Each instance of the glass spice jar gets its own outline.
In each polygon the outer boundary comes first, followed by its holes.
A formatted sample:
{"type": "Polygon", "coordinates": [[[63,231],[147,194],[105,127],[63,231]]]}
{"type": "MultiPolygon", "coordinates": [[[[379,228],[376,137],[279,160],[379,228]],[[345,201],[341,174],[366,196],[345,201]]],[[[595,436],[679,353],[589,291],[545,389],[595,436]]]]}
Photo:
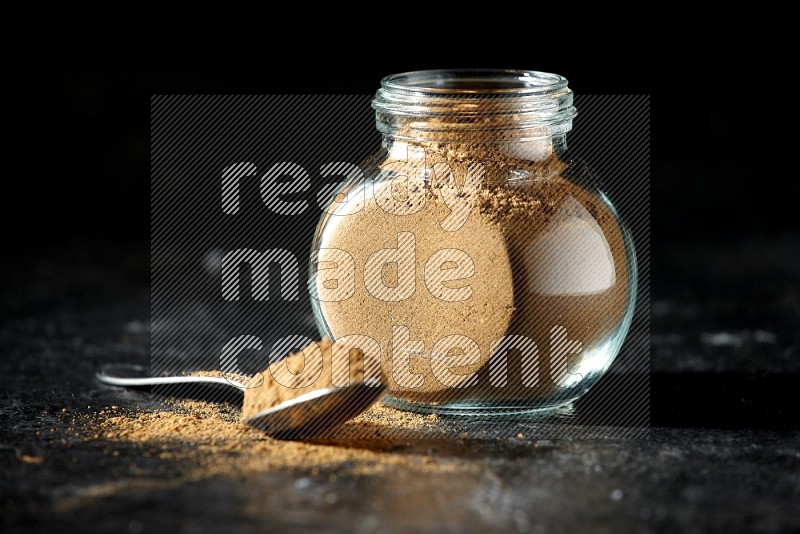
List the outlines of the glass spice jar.
{"type": "Polygon", "coordinates": [[[566,79],[552,73],[506,70],[439,70],[397,74],[384,78],[373,102],[379,131],[383,136],[382,149],[350,176],[322,215],[313,243],[309,288],[320,334],[335,340],[348,340],[357,357],[371,359],[389,388],[387,404],[412,411],[467,415],[536,413],[567,405],[585,393],[606,372],[626,336],[633,312],[637,282],[635,254],[631,238],[605,194],[601,192],[585,166],[570,160],[565,139],[576,113],[566,79]]]}

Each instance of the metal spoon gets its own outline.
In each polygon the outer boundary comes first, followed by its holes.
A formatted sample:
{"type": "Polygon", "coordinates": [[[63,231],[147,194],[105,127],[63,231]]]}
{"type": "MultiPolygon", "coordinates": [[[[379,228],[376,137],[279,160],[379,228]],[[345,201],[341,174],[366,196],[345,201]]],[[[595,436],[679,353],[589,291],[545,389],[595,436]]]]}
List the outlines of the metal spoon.
{"type": "MultiPolygon", "coordinates": [[[[245,424],[258,429],[271,436],[286,439],[306,438],[313,437],[362,413],[379,399],[386,390],[385,384],[367,384],[363,382],[357,382],[344,387],[331,387],[307,393],[282,403],[243,420],[245,424]]],[[[237,390],[242,394],[247,389],[245,385],[236,381],[218,377],[190,376],[177,376],[155,377],[149,376],[149,371],[143,366],[123,364],[110,364],[101,368],[95,377],[102,383],[114,386],[137,387],[186,384],[211,386],[217,388],[237,390]]]]}

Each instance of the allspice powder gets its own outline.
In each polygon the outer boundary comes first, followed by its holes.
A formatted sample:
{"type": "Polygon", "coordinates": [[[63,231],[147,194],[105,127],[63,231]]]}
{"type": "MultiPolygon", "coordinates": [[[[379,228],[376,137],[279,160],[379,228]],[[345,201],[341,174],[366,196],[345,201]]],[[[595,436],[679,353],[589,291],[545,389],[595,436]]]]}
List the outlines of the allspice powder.
{"type": "Polygon", "coordinates": [[[327,338],[306,347],[272,364],[262,372],[247,380],[241,419],[246,419],[289,400],[313,391],[329,388],[335,385],[342,386],[363,381],[365,376],[365,358],[361,352],[342,354],[335,362],[332,353],[332,343],[327,338]]]}
{"type": "MultiPolygon", "coordinates": [[[[335,338],[357,334],[368,336],[380,342],[382,373],[394,397],[433,404],[457,400],[514,402],[540,399],[552,394],[560,381],[580,368],[582,355],[601,344],[620,323],[626,308],[628,296],[627,258],[622,232],[609,206],[594,193],[569,178],[567,165],[556,156],[549,145],[533,146],[539,159],[526,159],[532,145],[447,143],[429,142],[417,146],[425,155],[406,164],[406,170],[418,170],[424,181],[406,185],[425,188],[425,197],[407,197],[409,202],[425,202],[417,212],[405,215],[388,214],[375,200],[382,187],[397,187],[393,181],[375,181],[373,197],[367,197],[354,213],[331,220],[320,246],[348,251],[357,266],[363,266],[377,250],[398,247],[398,235],[411,233],[414,237],[417,280],[415,291],[409,298],[394,302],[375,298],[365,287],[364,271],[357,270],[354,296],[345,300],[319,303],[328,327],[335,338]],[[449,303],[435,297],[420,280],[427,259],[441,249],[457,249],[466,253],[474,264],[474,275],[459,282],[472,288],[470,299],[449,303]],[[446,163],[461,184],[471,165],[480,164],[485,171],[478,199],[464,225],[452,232],[442,228],[442,222],[451,212],[440,190],[445,184],[429,171],[438,163],[446,163]],[[480,349],[480,358],[449,371],[471,378],[459,384],[445,384],[435,376],[430,350],[441,338],[454,335],[469,337],[480,349]],[[490,380],[490,357],[494,343],[503,336],[524,336],[536,344],[538,355],[535,362],[523,361],[520,350],[507,352],[506,381],[500,388],[490,380]],[[392,339],[398,325],[407,328],[410,340],[424,342],[425,351],[394,355],[392,339]],[[554,332],[578,343],[579,350],[552,352],[554,332]],[[408,360],[410,374],[400,368],[408,360]],[[537,375],[537,382],[531,385],[530,375],[537,375]],[[418,382],[407,388],[410,378],[418,382]]],[[[397,284],[397,273],[382,272],[384,286],[397,284]]],[[[391,156],[382,163],[379,173],[398,166],[391,156]]],[[[402,200],[403,189],[389,193],[402,200]]]]}
{"type": "Polygon", "coordinates": [[[424,447],[419,453],[385,454],[408,445],[415,439],[429,440],[446,437],[448,433],[438,426],[439,418],[434,415],[417,415],[377,405],[355,419],[327,432],[316,441],[286,441],[274,439],[240,422],[241,412],[238,408],[224,403],[168,399],[162,407],[145,408],[108,407],[96,413],[64,414],[66,435],[73,434],[80,440],[97,444],[111,457],[123,455],[131,459],[151,460],[154,474],[165,475],[160,471],[169,465],[180,470],[183,477],[200,478],[215,476],[245,476],[273,470],[289,470],[314,471],[329,469],[336,473],[347,462],[351,462],[354,475],[371,475],[389,472],[398,467],[408,470],[445,472],[449,469],[464,469],[468,467],[433,464],[422,460],[426,455],[424,447]]]}

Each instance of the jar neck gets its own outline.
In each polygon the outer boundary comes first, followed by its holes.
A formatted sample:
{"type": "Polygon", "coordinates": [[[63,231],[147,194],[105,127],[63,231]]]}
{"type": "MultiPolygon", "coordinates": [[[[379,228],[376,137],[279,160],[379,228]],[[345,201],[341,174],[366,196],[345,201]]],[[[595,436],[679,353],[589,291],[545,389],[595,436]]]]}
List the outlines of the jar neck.
{"type": "Polygon", "coordinates": [[[433,153],[450,154],[457,154],[461,157],[477,160],[485,158],[487,154],[502,155],[512,160],[516,160],[534,162],[547,160],[552,157],[563,157],[567,151],[567,141],[565,133],[544,137],[521,139],[494,140],[490,142],[484,142],[472,140],[431,140],[409,139],[386,132],[383,136],[382,145],[388,152],[390,157],[395,160],[406,161],[422,160],[426,158],[430,158],[433,153]]]}
{"type": "Polygon", "coordinates": [[[538,159],[565,148],[565,135],[571,128],[576,111],[573,105],[573,96],[566,79],[558,75],[533,71],[497,70],[438,70],[413,72],[389,76],[384,78],[373,102],[377,128],[384,134],[384,142],[390,146],[414,145],[421,146],[457,145],[464,151],[470,146],[498,145],[504,151],[519,152],[538,159]]]}

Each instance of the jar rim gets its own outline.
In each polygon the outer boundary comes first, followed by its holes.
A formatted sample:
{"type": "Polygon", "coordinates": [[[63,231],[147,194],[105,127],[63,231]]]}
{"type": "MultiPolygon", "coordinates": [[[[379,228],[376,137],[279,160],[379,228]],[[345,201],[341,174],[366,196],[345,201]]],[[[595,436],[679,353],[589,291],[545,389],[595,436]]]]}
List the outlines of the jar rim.
{"type": "Polygon", "coordinates": [[[510,69],[435,69],[412,71],[394,74],[384,77],[381,81],[382,88],[387,91],[442,96],[450,95],[462,97],[472,95],[477,97],[495,95],[519,96],[542,95],[562,90],[567,87],[568,81],[565,77],[552,73],[532,70],[510,69]]]}
{"type": "Polygon", "coordinates": [[[424,140],[463,140],[469,138],[540,138],[569,132],[577,112],[573,104],[573,94],[563,76],[539,71],[504,69],[442,69],[416,71],[394,74],[383,78],[371,106],[376,110],[376,126],[383,134],[396,138],[424,140]]]}

